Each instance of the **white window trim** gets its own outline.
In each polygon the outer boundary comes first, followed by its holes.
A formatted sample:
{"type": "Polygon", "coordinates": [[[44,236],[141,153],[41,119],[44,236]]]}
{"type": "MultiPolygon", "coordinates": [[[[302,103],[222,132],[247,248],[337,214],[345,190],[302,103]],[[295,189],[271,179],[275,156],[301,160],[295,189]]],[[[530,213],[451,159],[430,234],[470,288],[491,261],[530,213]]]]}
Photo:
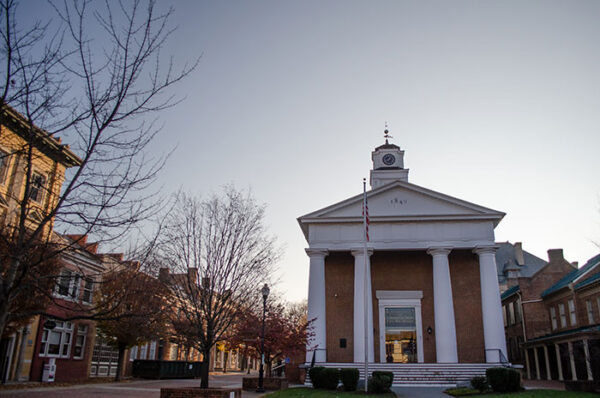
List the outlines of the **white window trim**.
{"type": "Polygon", "coordinates": [[[81,301],[84,303],[88,304],[92,304],[93,303],[94,283],[93,279],[89,277],[83,277],[82,275],[81,279],[80,286],[83,281],[83,285],[81,289],[81,301]],[[84,299],[85,295],[85,294],[88,289],[89,291],[89,301],[84,299]],[[90,283],[90,288],[86,289],[88,280],[90,283]]]}
{"type": "Polygon", "coordinates": [[[156,353],[156,349],[157,343],[156,341],[152,341],[150,344],[149,348],[148,359],[153,360],[155,359],[156,353]]]}
{"type": "Polygon", "coordinates": [[[512,302],[508,304],[508,308],[509,322],[510,325],[514,325],[516,323],[515,321],[515,317],[514,306],[513,302],[512,302]]]}
{"type": "Polygon", "coordinates": [[[69,322],[64,322],[62,327],[57,327],[51,330],[44,328],[42,332],[42,340],[44,331],[48,331],[48,337],[52,333],[60,333],[59,344],[59,350],[58,354],[47,354],[49,343],[48,345],[47,339],[44,346],[44,353],[40,349],[39,357],[58,358],[69,358],[71,353],[71,347],[73,339],[73,324],[69,322]],[[64,344],[68,345],[67,346],[67,354],[62,354],[64,344]],[[70,334],[68,343],[64,341],[65,336],[68,332],[70,334]],[[66,324],[70,324],[70,329],[65,326],[66,324]]]}
{"type": "Polygon", "coordinates": [[[73,346],[73,348],[74,352],[77,344],[77,339],[79,336],[83,336],[83,342],[81,348],[81,355],[79,356],[73,355],[74,360],[75,359],[83,359],[85,356],[85,351],[87,340],[88,329],[89,329],[88,325],[78,325],[77,329],[77,333],[76,333],[73,346]]]}
{"type": "Polygon", "coordinates": [[[380,363],[385,363],[385,308],[415,308],[415,318],[417,337],[417,359],[418,363],[424,363],[423,340],[421,308],[421,300],[423,296],[422,291],[377,291],[376,296],[378,300],[379,317],[380,359],[380,363]]]}
{"type": "Polygon", "coordinates": [[[561,323],[561,328],[563,328],[567,327],[567,321],[566,316],[565,307],[564,303],[560,303],[559,305],[558,303],[559,312],[561,323]]]}
{"type": "Polygon", "coordinates": [[[138,347],[136,346],[130,348],[129,359],[130,361],[134,361],[136,359],[138,351],[138,347]]]}
{"type": "Polygon", "coordinates": [[[81,291],[81,283],[83,276],[79,273],[74,270],[67,268],[63,268],[60,273],[58,279],[55,290],[55,295],[63,299],[71,301],[80,301],[81,291]],[[61,285],[60,284],[62,279],[65,272],[69,272],[69,284],[67,290],[67,294],[65,295],[60,292],[61,285]],[[74,294],[70,293],[75,289],[74,294]]]}
{"type": "Polygon", "coordinates": [[[48,175],[44,173],[40,172],[34,169],[31,174],[30,186],[29,195],[29,199],[30,199],[39,205],[43,205],[44,200],[46,196],[47,187],[48,181],[48,175]],[[40,194],[39,200],[31,197],[33,184],[35,183],[35,176],[36,174],[40,176],[44,179],[44,184],[40,187],[36,187],[36,188],[40,194]]]}
{"type": "Polygon", "coordinates": [[[570,317],[570,322],[571,326],[573,326],[577,325],[576,313],[574,301],[575,300],[571,299],[569,300],[568,301],[568,305],[570,317]]]}
{"type": "Polygon", "coordinates": [[[552,330],[556,330],[558,327],[558,323],[557,321],[556,310],[554,306],[552,307],[550,307],[550,314],[552,326],[552,330]]]}

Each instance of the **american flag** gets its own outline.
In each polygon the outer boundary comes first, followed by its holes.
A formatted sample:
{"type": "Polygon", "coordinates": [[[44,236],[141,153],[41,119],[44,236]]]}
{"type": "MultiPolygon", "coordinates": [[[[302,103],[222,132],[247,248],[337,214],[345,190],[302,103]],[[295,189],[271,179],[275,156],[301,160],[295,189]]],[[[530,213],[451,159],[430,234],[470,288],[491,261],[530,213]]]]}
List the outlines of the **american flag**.
{"type": "Polygon", "coordinates": [[[369,224],[370,224],[368,208],[368,204],[366,192],[364,192],[363,201],[363,207],[362,216],[363,214],[365,233],[366,241],[370,241],[369,234],[369,224]]]}

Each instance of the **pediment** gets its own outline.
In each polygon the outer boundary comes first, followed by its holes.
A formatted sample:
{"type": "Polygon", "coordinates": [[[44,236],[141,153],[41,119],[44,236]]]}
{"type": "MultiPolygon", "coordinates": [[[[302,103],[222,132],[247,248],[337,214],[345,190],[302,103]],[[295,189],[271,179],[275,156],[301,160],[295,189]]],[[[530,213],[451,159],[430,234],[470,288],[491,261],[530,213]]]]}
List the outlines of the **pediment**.
{"type": "MultiPolygon", "coordinates": [[[[457,220],[464,219],[493,219],[499,222],[504,213],[481,206],[437,192],[404,181],[398,181],[377,188],[367,192],[370,222],[408,219],[412,220],[451,219],[457,220]]],[[[302,224],[329,222],[357,222],[362,218],[363,195],[361,194],[343,201],[300,217],[298,221],[302,224]]]]}

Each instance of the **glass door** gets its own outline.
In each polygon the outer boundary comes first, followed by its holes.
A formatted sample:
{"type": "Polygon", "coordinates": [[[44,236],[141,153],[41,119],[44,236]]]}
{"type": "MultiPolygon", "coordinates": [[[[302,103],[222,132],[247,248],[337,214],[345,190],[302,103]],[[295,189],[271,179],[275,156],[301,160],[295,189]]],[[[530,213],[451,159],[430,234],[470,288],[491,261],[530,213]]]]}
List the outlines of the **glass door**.
{"type": "Polygon", "coordinates": [[[385,310],[385,362],[392,363],[418,363],[417,346],[416,312],[414,307],[386,307],[385,310]]]}

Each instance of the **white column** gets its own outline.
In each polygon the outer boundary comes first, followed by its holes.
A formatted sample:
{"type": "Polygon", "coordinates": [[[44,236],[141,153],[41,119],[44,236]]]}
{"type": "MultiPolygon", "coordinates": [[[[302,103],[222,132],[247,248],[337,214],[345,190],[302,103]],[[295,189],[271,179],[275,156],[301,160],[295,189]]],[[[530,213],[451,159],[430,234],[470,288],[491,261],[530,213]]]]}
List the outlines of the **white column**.
{"type": "Polygon", "coordinates": [[[527,379],[531,380],[531,372],[530,361],[527,347],[524,351],[525,352],[526,368],[527,375],[527,379]]]}
{"type": "Polygon", "coordinates": [[[451,250],[447,248],[431,248],[426,252],[433,257],[433,282],[434,304],[434,317],[436,349],[436,361],[439,363],[457,363],[458,361],[454,310],[448,256],[451,250]]]}
{"type": "Polygon", "coordinates": [[[547,345],[545,345],[543,346],[545,357],[545,363],[547,376],[547,380],[551,380],[552,379],[551,374],[549,358],[549,354],[547,345]]]}
{"type": "Polygon", "coordinates": [[[575,363],[573,348],[572,343],[570,340],[568,343],[568,349],[570,360],[572,379],[573,381],[577,381],[577,375],[575,363]]]}
{"type": "Polygon", "coordinates": [[[560,349],[558,344],[554,344],[556,355],[558,371],[558,380],[560,381],[564,381],[562,366],[561,360],[560,349]]]}
{"type": "Polygon", "coordinates": [[[308,304],[307,319],[312,320],[313,336],[307,343],[306,360],[308,362],[312,361],[313,350],[316,350],[315,359],[316,362],[326,362],[326,306],[325,283],[325,258],[328,254],[328,251],[324,249],[312,249],[308,248],[306,252],[310,259],[309,281],[308,304]]]}
{"type": "Polygon", "coordinates": [[[486,247],[477,247],[472,251],[479,255],[480,273],[480,279],[484,336],[486,355],[486,362],[491,363],[495,363],[500,362],[499,349],[503,354],[506,359],[507,357],[506,343],[503,322],[501,304],[495,257],[496,246],[488,246],[486,247]]]}
{"type": "Polygon", "coordinates": [[[591,365],[591,358],[588,343],[588,339],[584,339],[583,342],[585,358],[586,367],[587,375],[587,379],[591,381],[593,378],[592,370],[591,365]]]}
{"type": "Polygon", "coordinates": [[[354,333],[353,337],[354,357],[354,362],[364,362],[365,356],[365,322],[367,322],[368,334],[368,358],[369,362],[374,362],[373,314],[370,262],[370,257],[373,252],[372,248],[367,250],[366,266],[365,267],[364,249],[357,249],[350,251],[355,258],[354,267],[354,333]],[[367,300],[367,313],[365,317],[364,305],[365,295],[367,300]],[[367,286],[365,292],[365,285],[367,286]]]}
{"type": "Polygon", "coordinates": [[[534,352],[535,363],[536,373],[536,379],[539,380],[541,379],[539,361],[537,346],[533,348],[534,352]]]}

